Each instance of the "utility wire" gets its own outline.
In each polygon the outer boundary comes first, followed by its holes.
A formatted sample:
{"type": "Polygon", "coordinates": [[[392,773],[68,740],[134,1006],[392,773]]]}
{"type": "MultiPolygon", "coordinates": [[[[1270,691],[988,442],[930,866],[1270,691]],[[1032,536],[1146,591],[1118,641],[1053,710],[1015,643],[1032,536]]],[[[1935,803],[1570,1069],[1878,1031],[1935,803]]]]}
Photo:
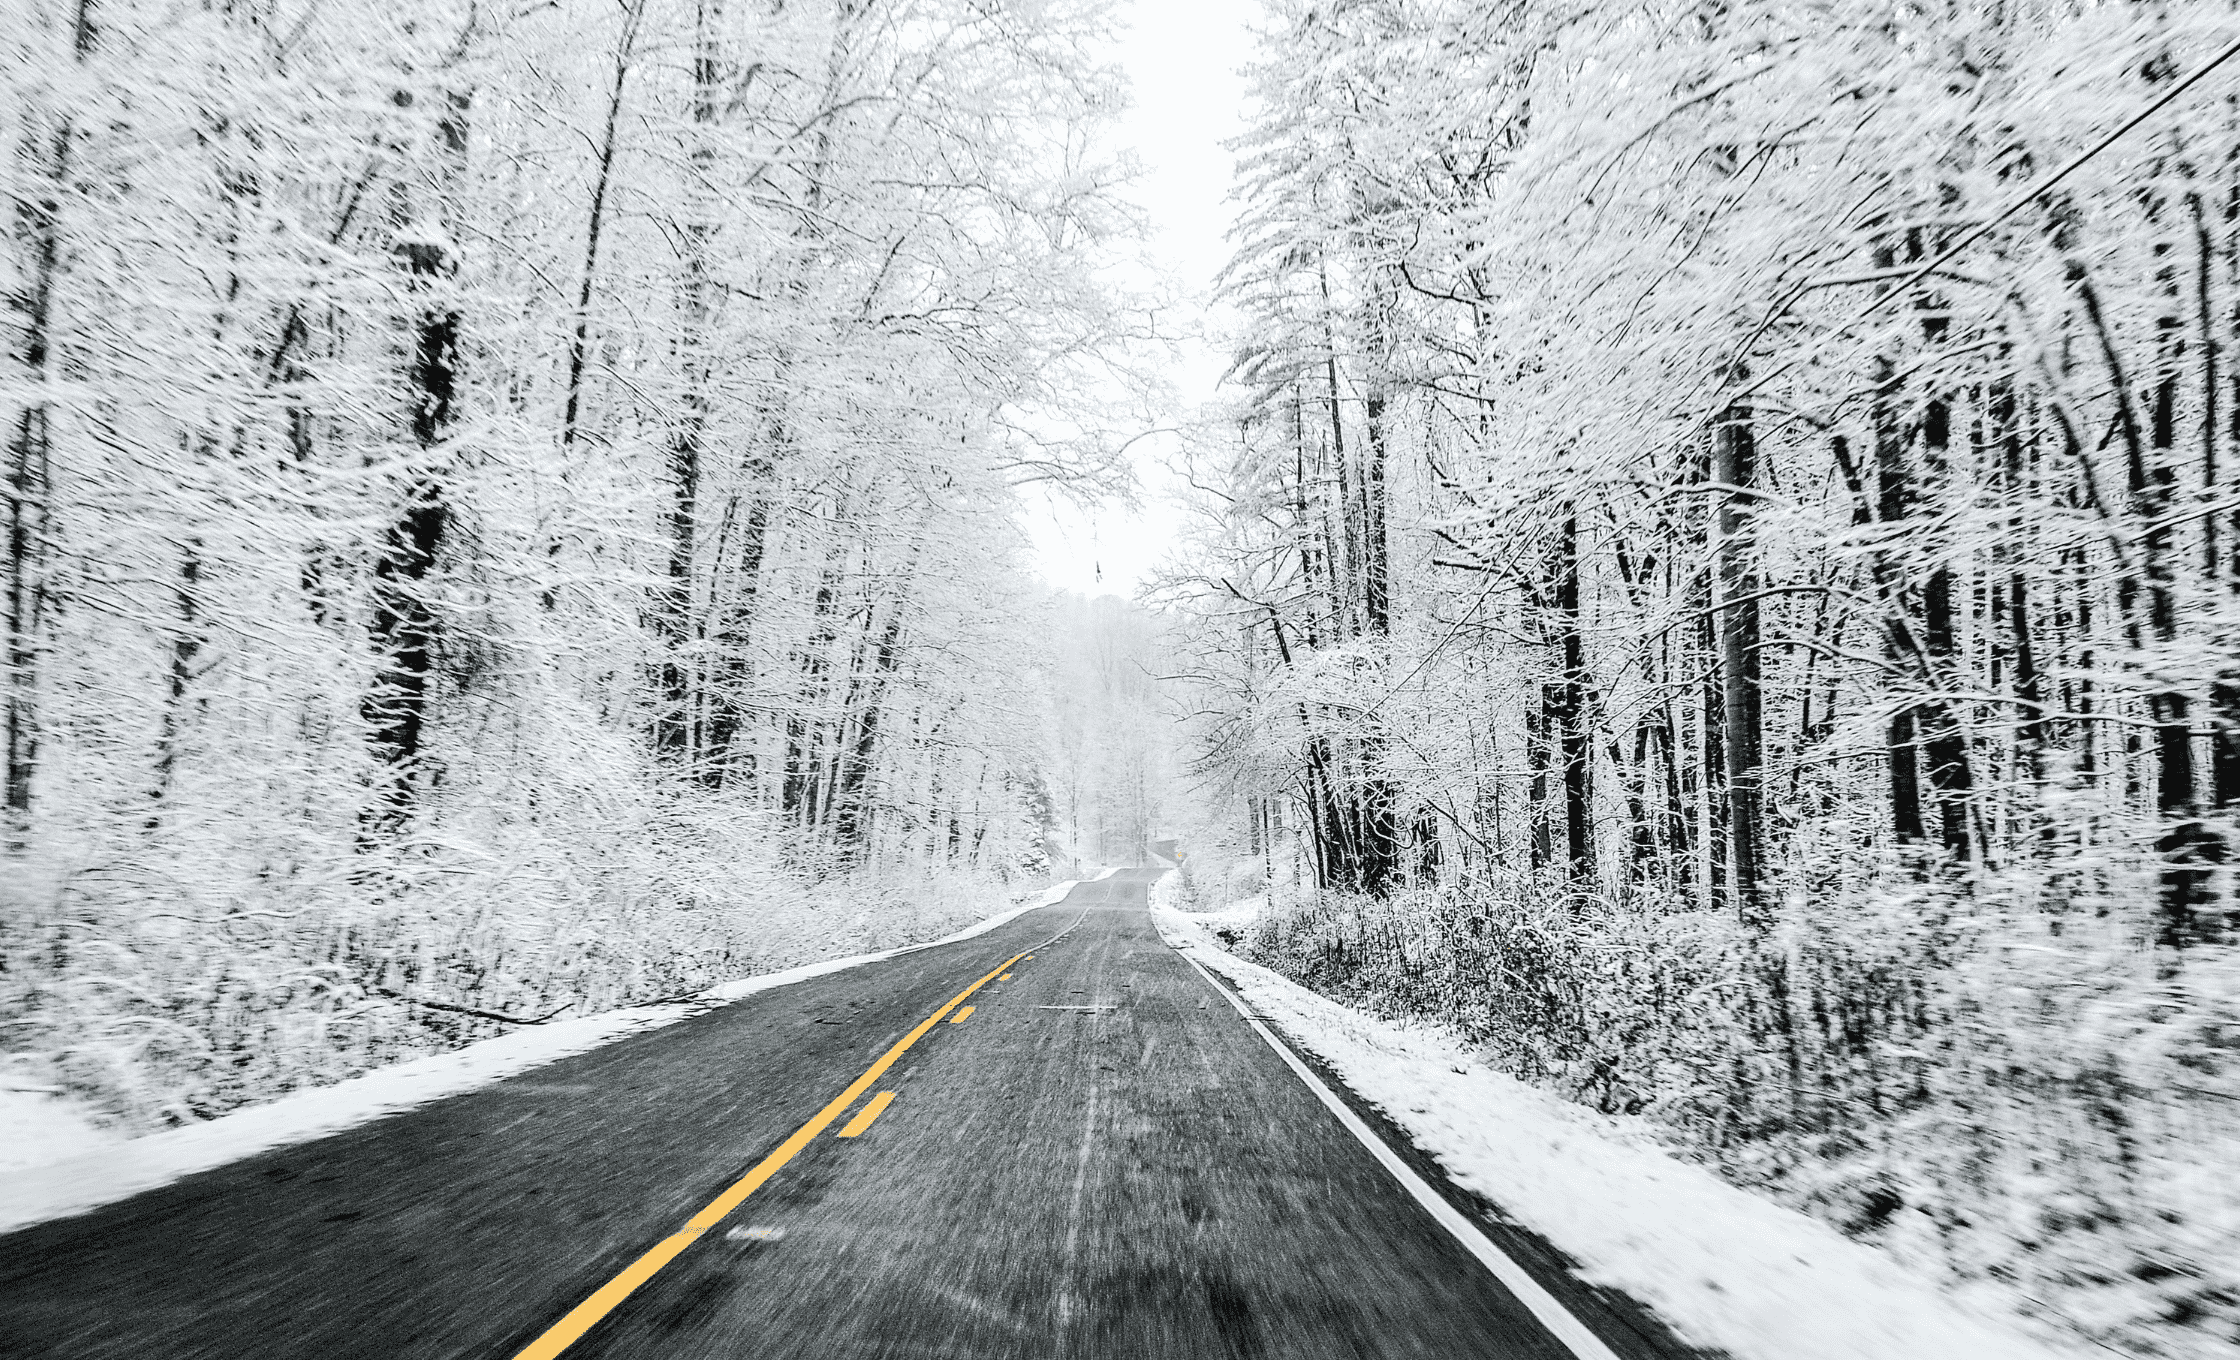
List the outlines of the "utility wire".
{"type": "MultiPolygon", "coordinates": [[[[1852,328],[1942,266],[2002,222],[2060,184],[2075,171],[2172,102],[2218,67],[2240,53],[2238,38],[2043,182],[2017,197],[1886,292],[1877,297],[1842,325],[1827,334],[1832,337],[1852,328]]],[[[1387,689],[1363,714],[1361,721],[1374,717],[1399,690],[1421,673],[1476,612],[1500,582],[1496,578],[1406,676],[1387,689]]],[[[1728,402],[1742,399],[1811,356],[1825,338],[1803,354],[1773,369],[1733,394],[1728,402]]]]}
{"type": "MultiPolygon", "coordinates": [[[[2240,39],[2237,39],[2041,183],[2016,198],[1894,286],[1797,357],[1773,369],[1730,396],[1729,402],[1742,399],[1811,356],[1827,339],[1851,329],[1941,267],[2002,222],[2060,184],[2075,171],[2172,102],[2226,61],[2240,54],[2240,39]]],[[[1500,582],[1498,577],[1488,583],[1462,615],[1405,676],[1390,686],[1356,721],[1369,722],[1404,687],[1425,670],[1485,602],[1500,582]]]]}
{"type": "MultiPolygon", "coordinates": [[[[1941,267],[2000,223],[2054,188],[2089,161],[2172,102],[2208,74],[2240,52],[2240,39],[2235,40],[2182,80],[2041,183],[2016,198],[1887,291],[1877,296],[1857,313],[1800,354],[1766,373],[1727,398],[1729,404],[1751,394],[1767,383],[1810,358],[1826,341],[1851,329],[1941,267]]],[[[1697,427],[1710,418],[1708,414],[1697,422],[1697,427]]]]}

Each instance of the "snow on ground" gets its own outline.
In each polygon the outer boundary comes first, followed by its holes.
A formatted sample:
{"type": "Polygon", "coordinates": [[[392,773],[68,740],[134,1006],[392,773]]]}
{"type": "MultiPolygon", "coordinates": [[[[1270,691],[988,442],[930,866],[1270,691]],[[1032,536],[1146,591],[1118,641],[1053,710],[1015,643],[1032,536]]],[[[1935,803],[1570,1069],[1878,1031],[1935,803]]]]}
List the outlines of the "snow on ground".
{"type": "Polygon", "coordinates": [[[987,933],[1033,909],[1057,903],[1078,883],[1071,879],[1048,889],[1039,899],[1003,912],[935,942],[827,961],[722,983],[689,1002],[618,1009],[602,1014],[533,1026],[449,1052],[388,1066],[347,1081],[294,1094],[194,1125],[125,1140],[92,1124],[78,1107],[47,1093],[0,1088],[0,1214],[0,1233],[82,1212],[261,1151],[319,1138],[433,1101],[466,1092],[622,1038],[677,1022],[718,1005],[788,984],[987,933]]]}
{"type": "Polygon", "coordinates": [[[94,1123],[91,1109],[53,1088],[27,1089],[0,1085],[0,1175],[12,1182],[22,1170],[124,1141],[120,1136],[94,1123]]]}
{"type": "MultiPolygon", "coordinates": [[[[1189,918],[1211,931],[1231,930],[1240,932],[1249,928],[1266,908],[1268,900],[1266,894],[1256,894],[1210,912],[1191,913],[1189,918]]],[[[1164,885],[1172,880],[1172,875],[1159,881],[1164,885]]]]}
{"type": "Polygon", "coordinates": [[[1440,1162],[1455,1183],[1476,1192],[1580,1262],[1585,1280],[1621,1290],[1650,1307],[1685,1340],[1745,1360],[2043,1360],[2086,1353],[2026,1337],[2003,1321],[1967,1315],[1934,1285],[1815,1220],[1731,1186],[1660,1151],[1646,1124],[1602,1116],[1477,1064],[1466,1047],[1429,1028],[1395,1025],[1351,1010],[1222,950],[1206,924],[1233,915],[1199,916],[1175,908],[1171,874],[1154,887],[1155,918],[1166,939],[1228,979],[1257,1013],[1325,1060],[1355,1092],[1379,1107],[1440,1162]]]}

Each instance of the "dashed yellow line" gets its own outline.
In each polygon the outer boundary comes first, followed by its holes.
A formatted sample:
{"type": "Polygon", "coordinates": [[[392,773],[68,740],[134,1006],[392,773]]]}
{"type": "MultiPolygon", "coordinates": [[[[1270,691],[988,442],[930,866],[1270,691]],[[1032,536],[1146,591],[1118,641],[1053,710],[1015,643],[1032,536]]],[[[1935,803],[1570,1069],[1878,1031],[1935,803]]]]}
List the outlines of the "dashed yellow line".
{"type": "Polygon", "coordinates": [[[975,1008],[969,1005],[963,1007],[950,1017],[949,1023],[954,1024],[961,1023],[971,1015],[975,1008]]]}
{"type": "MultiPolygon", "coordinates": [[[[1014,955],[970,985],[910,1031],[843,1091],[777,1148],[686,1223],[681,1231],[669,1236],[628,1266],[518,1353],[513,1360],[553,1360],[639,1287],[719,1222],[786,1165],[884,1075],[905,1052],[974,993],[1029,955],[1014,955]]],[[[841,1134],[855,1137],[892,1101],[894,1093],[882,1092],[841,1134]]]]}
{"type": "Polygon", "coordinates": [[[869,1129],[872,1124],[896,1098],[896,1092],[886,1091],[878,1094],[852,1119],[838,1133],[837,1137],[852,1138],[859,1136],[869,1129]]]}

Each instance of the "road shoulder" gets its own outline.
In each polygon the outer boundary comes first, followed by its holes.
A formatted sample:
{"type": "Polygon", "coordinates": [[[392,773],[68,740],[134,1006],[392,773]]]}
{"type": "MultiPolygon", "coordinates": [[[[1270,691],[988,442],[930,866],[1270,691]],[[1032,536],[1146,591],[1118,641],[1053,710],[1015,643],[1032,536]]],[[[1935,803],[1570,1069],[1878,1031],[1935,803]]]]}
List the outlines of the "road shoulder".
{"type": "Polygon", "coordinates": [[[1623,1355],[1627,1333],[1652,1346],[1662,1335],[1678,1348],[1649,1354],[1724,1353],[1738,1360],[1913,1360],[1917,1357],[2032,1360],[2073,1352],[1964,1311],[1953,1299],[1874,1249],[1846,1240],[1826,1225],[1721,1182],[1712,1173],[1663,1154],[1646,1130],[1595,1114],[1483,1067],[1455,1041],[1426,1028],[1395,1025],[1340,1005],[1228,952],[1191,916],[1164,905],[1153,910],[1163,935],[1221,977],[1358,1111],[1377,1113],[1370,1125],[1462,1211],[1554,1291],[1566,1278],[1584,1310],[1605,1309],[1614,1327],[1595,1327],[1623,1355]]]}
{"type": "Polygon", "coordinates": [[[269,1151],[313,1141],[498,1083],[771,990],[985,935],[1039,908],[1057,904],[1078,884],[1071,879],[1045,890],[1037,899],[995,914],[938,940],[735,979],[679,1001],[634,1006],[531,1026],[451,1050],[384,1066],[341,1082],[298,1092],[185,1127],[106,1141],[76,1155],[11,1168],[0,1180],[0,1235],[82,1213],[269,1151]]]}

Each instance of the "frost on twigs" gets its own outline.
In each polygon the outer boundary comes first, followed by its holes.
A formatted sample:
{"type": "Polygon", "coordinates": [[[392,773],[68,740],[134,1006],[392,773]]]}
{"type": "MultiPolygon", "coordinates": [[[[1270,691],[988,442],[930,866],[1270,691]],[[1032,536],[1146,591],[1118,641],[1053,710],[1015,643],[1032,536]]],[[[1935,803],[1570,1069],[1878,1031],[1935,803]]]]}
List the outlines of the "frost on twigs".
{"type": "Polygon", "coordinates": [[[7,333],[0,364],[0,924],[0,1052],[126,1132],[184,1125],[503,1033],[526,1052],[619,1007],[686,996],[744,975],[935,938],[1047,883],[1051,849],[1093,853],[1059,821],[1046,770],[1050,601],[1020,562],[1015,485],[1116,490],[1130,479],[1106,426],[1141,416],[1143,312],[1113,269],[1134,227],[1104,130],[1121,102],[1099,5],[929,3],[908,13],[775,7],[737,24],[696,24],[673,5],[581,3],[442,7],[401,17],[311,5],[262,46],[221,9],[104,2],[8,11],[0,84],[11,225],[0,242],[7,333]]]}

